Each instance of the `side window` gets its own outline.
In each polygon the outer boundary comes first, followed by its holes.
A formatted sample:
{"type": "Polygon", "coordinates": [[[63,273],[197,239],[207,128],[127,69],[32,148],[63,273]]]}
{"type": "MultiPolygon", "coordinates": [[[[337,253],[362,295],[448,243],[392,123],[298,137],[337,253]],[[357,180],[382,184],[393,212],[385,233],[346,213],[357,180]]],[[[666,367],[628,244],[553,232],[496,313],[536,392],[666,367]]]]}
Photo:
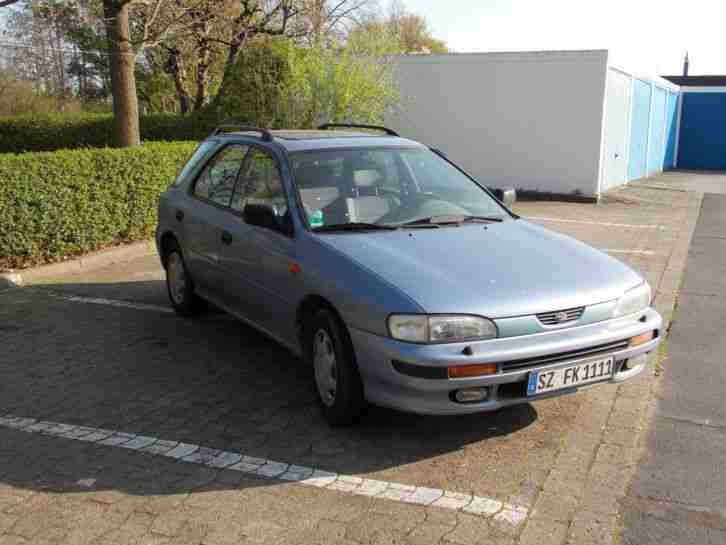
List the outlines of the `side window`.
{"type": "Polygon", "coordinates": [[[205,141],[200,144],[183,168],[172,185],[175,186],[179,186],[196,168],[215,144],[210,141],[205,141]]]}
{"type": "Polygon", "coordinates": [[[205,168],[197,180],[193,190],[195,196],[212,201],[223,206],[229,206],[237,177],[248,150],[248,146],[236,144],[228,146],[216,155],[205,168]]]}
{"type": "Polygon", "coordinates": [[[287,203],[282,183],[282,178],[275,159],[267,153],[261,150],[253,148],[250,152],[234,192],[231,205],[232,209],[242,212],[247,203],[258,204],[269,204],[276,210],[279,216],[284,215],[287,209],[287,203]]]}

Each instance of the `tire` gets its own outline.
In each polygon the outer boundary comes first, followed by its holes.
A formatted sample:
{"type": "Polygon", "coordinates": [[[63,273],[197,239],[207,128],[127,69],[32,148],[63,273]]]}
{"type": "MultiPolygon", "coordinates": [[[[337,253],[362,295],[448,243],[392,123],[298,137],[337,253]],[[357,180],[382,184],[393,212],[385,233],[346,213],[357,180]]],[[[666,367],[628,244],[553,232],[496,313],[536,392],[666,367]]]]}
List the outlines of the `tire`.
{"type": "Polygon", "coordinates": [[[314,369],[316,388],[322,412],[331,426],[343,426],[350,425],[358,421],[365,405],[362,381],[356,363],[350,340],[343,324],[330,310],[322,309],[316,312],[307,330],[307,339],[308,355],[314,369]]]}
{"type": "Polygon", "coordinates": [[[193,283],[186,266],[181,249],[176,241],[169,244],[164,256],[164,261],[166,273],[166,283],[168,296],[172,306],[177,314],[184,317],[193,317],[199,314],[203,305],[201,299],[196,295],[193,283]]]}

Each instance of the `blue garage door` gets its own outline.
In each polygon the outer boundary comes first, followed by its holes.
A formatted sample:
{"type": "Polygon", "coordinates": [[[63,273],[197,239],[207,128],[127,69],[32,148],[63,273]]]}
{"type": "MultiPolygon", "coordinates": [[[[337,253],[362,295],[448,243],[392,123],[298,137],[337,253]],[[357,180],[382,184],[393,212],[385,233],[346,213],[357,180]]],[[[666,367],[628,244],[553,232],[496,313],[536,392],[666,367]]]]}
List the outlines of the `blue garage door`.
{"type": "Polygon", "coordinates": [[[706,170],[726,170],[726,92],[711,93],[685,92],[683,97],[678,162],[678,168],[706,170]]]}
{"type": "Polygon", "coordinates": [[[650,120],[651,86],[649,83],[639,80],[635,80],[633,91],[633,108],[631,122],[630,149],[628,176],[629,180],[635,180],[646,176],[647,167],[648,137],[650,120]]]}
{"type": "Polygon", "coordinates": [[[678,93],[669,93],[668,98],[666,118],[666,143],[664,167],[665,169],[669,169],[675,167],[675,154],[677,135],[677,113],[678,93]]]}
{"type": "Polygon", "coordinates": [[[662,170],[665,153],[665,136],[667,91],[656,86],[653,93],[652,112],[648,144],[649,148],[647,174],[651,175],[662,170]]]}

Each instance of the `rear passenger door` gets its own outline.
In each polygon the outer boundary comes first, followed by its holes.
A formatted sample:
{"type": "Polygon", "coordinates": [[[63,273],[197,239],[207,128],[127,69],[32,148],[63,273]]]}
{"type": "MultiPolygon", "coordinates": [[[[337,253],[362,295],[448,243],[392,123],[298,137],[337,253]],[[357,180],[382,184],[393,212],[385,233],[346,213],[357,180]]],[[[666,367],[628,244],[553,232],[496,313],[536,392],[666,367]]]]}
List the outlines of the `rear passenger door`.
{"type": "Polygon", "coordinates": [[[229,208],[235,184],[249,147],[242,144],[231,144],[224,147],[212,157],[195,181],[191,188],[192,204],[184,218],[187,245],[186,249],[187,261],[193,280],[202,295],[207,294],[216,299],[220,294],[220,250],[223,243],[222,239],[229,222],[236,219],[229,208]]]}

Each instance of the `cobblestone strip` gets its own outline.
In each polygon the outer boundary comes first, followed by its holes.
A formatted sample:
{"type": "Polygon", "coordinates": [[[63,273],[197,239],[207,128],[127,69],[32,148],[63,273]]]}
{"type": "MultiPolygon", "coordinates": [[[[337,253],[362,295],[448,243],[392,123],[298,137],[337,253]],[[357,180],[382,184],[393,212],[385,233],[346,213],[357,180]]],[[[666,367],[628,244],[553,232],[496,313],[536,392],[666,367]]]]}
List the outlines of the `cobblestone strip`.
{"type": "MultiPolygon", "coordinates": [[[[640,456],[640,440],[649,420],[649,410],[656,382],[653,378],[652,368],[659,355],[655,352],[649,356],[649,366],[638,376],[620,385],[611,385],[590,390],[575,419],[576,424],[566,437],[561,451],[536,500],[520,537],[520,545],[611,545],[617,542],[619,500],[624,496],[640,456]]],[[[665,332],[675,303],[681,274],[684,269],[690,243],[698,218],[703,195],[698,193],[690,193],[684,224],[672,249],[664,271],[660,276],[656,290],[655,307],[663,315],[665,332]]]]}
{"type": "Polygon", "coordinates": [[[262,478],[276,479],[350,494],[456,511],[479,517],[490,518],[500,525],[515,528],[522,524],[527,517],[528,511],[525,507],[488,498],[436,489],[363,478],[324,471],[319,469],[248,456],[240,453],[219,450],[198,445],[164,440],[153,436],[139,435],[113,430],[71,425],[4,414],[0,410],[0,427],[72,440],[91,442],[101,445],[128,449],[151,455],[161,456],[218,469],[238,471],[262,478]]]}

